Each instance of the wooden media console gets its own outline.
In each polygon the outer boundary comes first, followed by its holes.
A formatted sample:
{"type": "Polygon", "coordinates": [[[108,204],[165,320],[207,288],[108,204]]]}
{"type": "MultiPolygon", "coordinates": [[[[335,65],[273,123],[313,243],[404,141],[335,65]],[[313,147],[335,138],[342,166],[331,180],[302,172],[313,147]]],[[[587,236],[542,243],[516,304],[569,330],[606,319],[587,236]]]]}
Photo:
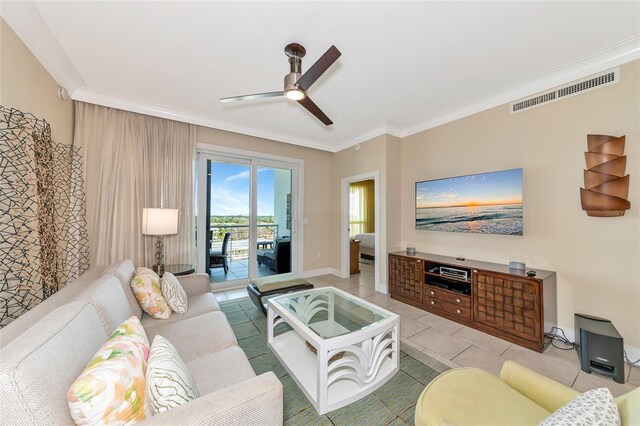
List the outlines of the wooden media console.
{"type": "Polygon", "coordinates": [[[541,352],[544,348],[544,333],[545,323],[556,325],[556,272],[534,269],[516,270],[504,265],[424,253],[409,255],[405,252],[389,253],[389,290],[392,298],[517,344],[541,352]],[[529,271],[535,271],[535,276],[527,276],[529,271]]]}

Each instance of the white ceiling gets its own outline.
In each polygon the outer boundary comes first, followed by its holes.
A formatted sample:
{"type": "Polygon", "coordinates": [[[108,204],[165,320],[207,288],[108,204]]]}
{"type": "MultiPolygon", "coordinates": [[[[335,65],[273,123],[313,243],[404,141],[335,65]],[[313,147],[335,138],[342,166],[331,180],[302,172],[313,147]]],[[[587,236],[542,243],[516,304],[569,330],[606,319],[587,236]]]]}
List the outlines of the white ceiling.
{"type": "Polygon", "coordinates": [[[255,2],[57,2],[16,3],[3,1],[2,15],[55,78],[71,92],[72,98],[332,151],[333,152],[385,132],[405,136],[640,57],[640,2],[255,2]],[[289,65],[282,48],[292,41],[306,46],[303,72],[333,43],[343,55],[309,91],[309,95],[336,124],[327,128],[301,107],[285,99],[252,101],[222,105],[219,97],[280,90],[289,65]]]}

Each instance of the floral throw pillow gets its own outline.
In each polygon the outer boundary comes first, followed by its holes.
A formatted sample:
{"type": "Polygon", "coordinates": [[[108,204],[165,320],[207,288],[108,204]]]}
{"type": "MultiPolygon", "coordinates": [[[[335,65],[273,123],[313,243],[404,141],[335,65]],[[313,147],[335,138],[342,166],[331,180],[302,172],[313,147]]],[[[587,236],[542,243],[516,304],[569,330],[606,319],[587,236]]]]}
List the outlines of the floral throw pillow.
{"type": "Polygon", "coordinates": [[[590,390],[580,395],[557,410],[549,417],[540,423],[539,426],[621,426],[621,421],[617,405],[613,396],[609,389],[603,387],[590,390]]]}
{"type": "Polygon", "coordinates": [[[136,270],[136,275],[131,283],[131,287],[142,309],[150,316],[157,319],[166,319],[170,317],[172,312],[161,292],[160,280],[157,274],[149,268],[141,267],[136,270]]]}
{"type": "Polygon", "coordinates": [[[83,372],[74,382],[68,391],[67,396],[71,416],[76,425],[117,424],[131,424],[147,418],[145,394],[145,371],[150,349],[146,334],[137,316],[133,316],[118,327],[90,361],[83,372]]]}
{"type": "Polygon", "coordinates": [[[183,315],[187,312],[188,306],[188,300],[185,292],[177,278],[172,274],[166,271],[160,281],[161,285],[161,292],[170,308],[177,313],[183,315]]]}
{"type": "Polygon", "coordinates": [[[196,399],[199,395],[195,382],[188,368],[177,352],[174,346],[166,339],[158,334],[154,339],[151,347],[146,374],[146,398],[148,409],[151,413],[156,414],[196,399]]]}

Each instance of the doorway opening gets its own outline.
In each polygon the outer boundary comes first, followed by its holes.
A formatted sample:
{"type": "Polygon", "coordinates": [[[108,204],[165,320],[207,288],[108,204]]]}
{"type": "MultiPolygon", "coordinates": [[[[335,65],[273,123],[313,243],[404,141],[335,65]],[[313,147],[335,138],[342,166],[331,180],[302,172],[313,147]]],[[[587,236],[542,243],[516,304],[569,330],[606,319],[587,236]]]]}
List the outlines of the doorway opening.
{"type": "Polygon", "coordinates": [[[342,179],[342,196],[341,267],[341,273],[343,277],[359,273],[361,274],[360,283],[364,285],[369,285],[378,291],[386,293],[385,285],[381,279],[381,265],[384,261],[384,251],[381,242],[385,240],[381,229],[379,171],[342,179]]]}

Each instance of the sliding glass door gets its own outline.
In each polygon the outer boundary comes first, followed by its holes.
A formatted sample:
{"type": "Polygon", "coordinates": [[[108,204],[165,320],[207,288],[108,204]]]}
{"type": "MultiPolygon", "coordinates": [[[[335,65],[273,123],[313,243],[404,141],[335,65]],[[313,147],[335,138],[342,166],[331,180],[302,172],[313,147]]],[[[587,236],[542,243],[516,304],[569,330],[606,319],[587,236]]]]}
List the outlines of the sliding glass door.
{"type": "Polygon", "coordinates": [[[295,229],[297,206],[297,185],[293,182],[297,174],[297,166],[287,163],[261,159],[205,153],[198,153],[198,229],[204,232],[198,234],[199,271],[208,273],[214,288],[224,289],[238,286],[254,278],[297,271],[297,255],[295,250],[298,243],[295,229]]]}

